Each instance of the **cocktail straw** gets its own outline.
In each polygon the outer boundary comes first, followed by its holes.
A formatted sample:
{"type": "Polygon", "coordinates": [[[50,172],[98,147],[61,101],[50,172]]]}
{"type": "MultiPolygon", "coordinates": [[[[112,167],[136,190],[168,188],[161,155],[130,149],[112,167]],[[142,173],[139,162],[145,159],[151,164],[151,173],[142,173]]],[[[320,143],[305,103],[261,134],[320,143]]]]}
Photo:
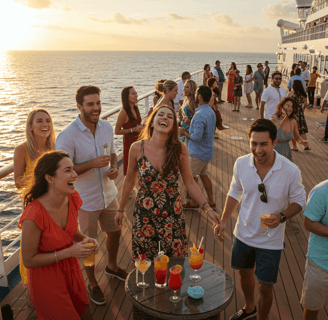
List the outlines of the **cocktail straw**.
{"type": "Polygon", "coordinates": [[[159,253],[161,251],[160,248],[160,241],[158,241],[159,253]]]}
{"type": "Polygon", "coordinates": [[[201,247],[204,237],[203,236],[199,245],[199,249],[201,247]]]}

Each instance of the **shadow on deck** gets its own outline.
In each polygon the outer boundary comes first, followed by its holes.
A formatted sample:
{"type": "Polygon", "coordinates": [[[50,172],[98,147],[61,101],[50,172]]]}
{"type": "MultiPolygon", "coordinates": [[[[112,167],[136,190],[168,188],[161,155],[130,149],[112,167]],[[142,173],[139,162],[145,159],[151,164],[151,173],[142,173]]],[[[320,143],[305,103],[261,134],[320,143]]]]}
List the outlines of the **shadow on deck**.
{"type": "MultiPolygon", "coordinates": [[[[303,216],[300,214],[287,221],[285,241],[286,246],[281,259],[278,281],[274,288],[274,302],[268,320],[297,320],[302,319],[302,309],[299,302],[301,295],[307,248],[308,234],[303,225],[303,216]]],[[[249,152],[248,136],[247,131],[251,121],[243,119],[258,118],[258,110],[243,107],[248,103],[243,95],[240,113],[232,112],[232,105],[227,103],[221,104],[220,109],[225,124],[230,125],[230,130],[219,131],[219,139],[215,141],[214,155],[209,168],[218,211],[221,215],[232,176],[234,163],[237,157],[244,155],[249,152]],[[241,140],[231,140],[232,135],[244,138],[241,140]]],[[[219,243],[213,238],[212,224],[204,212],[194,211],[186,211],[186,223],[188,242],[189,247],[198,239],[204,236],[205,259],[221,267],[232,277],[236,288],[232,302],[221,315],[221,319],[227,320],[233,314],[244,306],[244,300],[242,295],[237,272],[230,267],[230,262],[233,230],[237,217],[237,211],[227,225],[224,243],[219,243]]],[[[299,145],[299,152],[293,152],[294,163],[300,167],[307,195],[315,185],[324,180],[328,179],[328,145],[318,142],[324,135],[324,126],[316,130],[315,121],[326,121],[326,115],[322,115],[318,109],[307,109],[305,113],[309,131],[308,138],[312,151],[303,151],[303,147],[299,145]]],[[[125,294],[124,283],[116,279],[108,277],[104,272],[107,259],[104,234],[100,234],[98,238],[101,248],[96,258],[96,277],[106,297],[107,304],[97,307],[91,302],[91,309],[95,320],[105,319],[132,320],[132,305],[125,294]]],[[[1,306],[7,303],[12,306],[14,313],[14,318],[18,320],[27,319],[38,319],[33,309],[26,305],[25,290],[20,282],[0,304],[1,306]]],[[[127,219],[123,227],[118,259],[120,267],[131,271],[131,224],[134,206],[133,199],[129,199],[126,209],[127,219]]],[[[124,178],[121,166],[119,176],[116,180],[120,198],[124,178]]],[[[318,319],[323,320],[328,318],[328,302],[326,301],[325,308],[320,311],[318,319]]],[[[83,273],[86,283],[88,282],[84,269],[83,273]]],[[[225,85],[223,97],[225,99],[226,87],[225,85]]],[[[255,106],[255,96],[253,96],[253,103],[255,106]]]]}

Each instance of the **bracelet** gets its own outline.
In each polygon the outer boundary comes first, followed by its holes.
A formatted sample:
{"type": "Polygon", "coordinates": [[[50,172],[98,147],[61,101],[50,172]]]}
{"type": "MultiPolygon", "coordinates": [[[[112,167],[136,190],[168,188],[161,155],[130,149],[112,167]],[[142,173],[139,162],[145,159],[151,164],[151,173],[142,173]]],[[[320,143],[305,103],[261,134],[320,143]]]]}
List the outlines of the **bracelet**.
{"type": "Polygon", "coordinates": [[[56,250],[55,252],[55,257],[56,263],[58,263],[57,254],[56,250]]]}
{"type": "Polygon", "coordinates": [[[201,208],[205,210],[204,207],[207,203],[208,205],[208,201],[207,201],[203,203],[201,207],[203,207],[201,208]]]}
{"type": "Polygon", "coordinates": [[[119,212],[124,213],[126,211],[124,210],[116,210],[119,212]]]}
{"type": "Polygon", "coordinates": [[[131,133],[133,133],[133,128],[131,128],[131,133]]]}

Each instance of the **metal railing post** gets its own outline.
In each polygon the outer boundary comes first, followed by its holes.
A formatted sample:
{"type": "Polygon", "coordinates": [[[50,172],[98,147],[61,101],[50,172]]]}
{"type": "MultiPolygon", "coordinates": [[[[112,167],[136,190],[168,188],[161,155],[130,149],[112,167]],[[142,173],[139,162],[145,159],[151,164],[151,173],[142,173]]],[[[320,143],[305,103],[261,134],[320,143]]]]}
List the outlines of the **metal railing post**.
{"type": "Polygon", "coordinates": [[[0,258],[0,287],[7,287],[9,286],[8,281],[6,269],[5,263],[5,259],[2,246],[1,235],[0,236],[0,247],[1,251],[0,258]]]}

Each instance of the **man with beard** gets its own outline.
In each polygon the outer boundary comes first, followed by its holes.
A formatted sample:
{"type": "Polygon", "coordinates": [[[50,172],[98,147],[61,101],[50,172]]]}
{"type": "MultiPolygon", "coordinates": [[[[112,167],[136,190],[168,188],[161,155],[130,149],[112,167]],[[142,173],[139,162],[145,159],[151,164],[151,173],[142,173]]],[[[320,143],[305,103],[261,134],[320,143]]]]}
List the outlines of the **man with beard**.
{"type": "Polygon", "coordinates": [[[258,119],[251,124],[249,130],[250,145],[251,153],[238,158],[235,162],[233,176],[223,212],[220,225],[215,226],[214,235],[220,241],[224,240],[223,234],[228,221],[241,201],[238,219],[234,231],[231,264],[232,268],[239,270],[241,286],[245,301],[245,306],[229,319],[236,320],[250,319],[258,313],[257,320],[263,320],[267,319],[273,301],[273,284],[276,283],[281,255],[284,245],[285,221],[299,213],[306,204],[306,196],[299,168],[283,156],[275,152],[274,148],[277,142],[277,127],[268,119],[258,119]],[[256,306],[254,301],[255,277],[257,277],[259,293],[256,306]],[[261,224],[262,214],[268,215],[263,221],[265,227],[261,224]]]}
{"type": "MultiPolygon", "coordinates": [[[[75,188],[79,193],[83,201],[79,214],[79,222],[82,232],[92,238],[97,238],[98,228],[98,222],[102,231],[106,233],[106,246],[108,253],[108,262],[105,271],[108,274],[114,276],[123,281],[127,278],[127,272],[118,267],[116,260],[119,246],[119,241],[121,233],[121,229],[115,225],[114,218],[118,209],[118,203],[116,196],[118,192],[113,180],[118,177],[117,157],[114,144],[113,133],[113,129],[110,123],[99,119],[101,111],[100,88],[93,86],[82,86],[77,90],[76,97],[77,107],[80,113],[75,120],[58,135],[56,143],[57,150],[61,150],[67,152],[74,164],[74,169],[78,175],[75,184],[75,188]]],[[[94,266],[86,266],[85,269],[89,280],[88,289],[90,300],[96,304],[101,305],[107,303],[95,277],[94,266]]]]}
{"type": "MultiPolygon", "coordinates": [[[[180,128],[180,135],[186,136],[189,141],[188,144],[188,148],[190,159],[190,166],[193,177],[197,183],[199,175],[208,197],[208,202],[211,208],[215,210],[215,202],[213,196],[212,183],[207,173],[209,161],[212,159],[213,155],[214,136],[216,123],[216,117],[214,111],[208,106],[212,96],[211,90],[208,86],[200,85],[196,92],[196,102],[199,106],[196,110],[190,125],[189,133],[186,132],[185,128],[180,128]]],[[[194,198],[182,205],[184,209],[199,209],[199,205],[194,198]]]]}

